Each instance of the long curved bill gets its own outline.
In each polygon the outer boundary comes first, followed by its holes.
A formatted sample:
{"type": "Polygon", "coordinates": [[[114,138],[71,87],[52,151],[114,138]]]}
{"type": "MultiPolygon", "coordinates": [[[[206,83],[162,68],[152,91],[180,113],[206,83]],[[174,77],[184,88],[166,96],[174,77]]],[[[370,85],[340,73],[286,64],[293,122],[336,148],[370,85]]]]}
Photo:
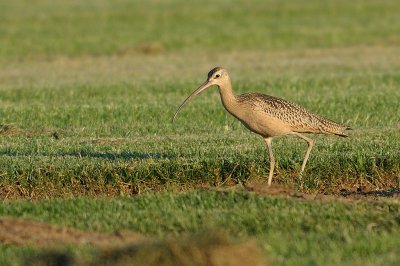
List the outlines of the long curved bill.
{"type": "Polygon", "coordinates": [[[207,88],[213,85],[208,79],[205,83],[204,83],[198,88],[189,96],[184,100],[184,101],[179,107],[176,111],[173,117],[172,121],[174,124],[175,119],[177,115],[186,103],[190,101],[193,97],[200,93],[207,88]]]}

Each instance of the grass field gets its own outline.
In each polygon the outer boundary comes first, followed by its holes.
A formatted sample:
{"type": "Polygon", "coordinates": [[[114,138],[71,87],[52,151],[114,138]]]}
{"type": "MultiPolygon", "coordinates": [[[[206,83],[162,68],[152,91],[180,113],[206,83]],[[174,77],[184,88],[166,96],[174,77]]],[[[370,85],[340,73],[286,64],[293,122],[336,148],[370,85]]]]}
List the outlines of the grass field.
{"type": "MultiPolygon", "coordinates": [[[[235,1],[205,1],[189,4],[184,1],[58,1],[40,0],[32,4],[26,1],[3,1],[0,5],[0,178],[0,216],[20,217],[89,231],[110,232],[117,230],[130,230],[161,239],[219,231],[233,241],[255,240],[270,263],[311,265],[316,264],[380,265],[399,264],[400,214],[398,195],[400,187],[400,34],[400,4],[395,1],[235,1]],[[218,65],[228,69],[236,93],[255,91],[280,97],[297,103],[312,111],[353,127],[346,139],[330,136],[312,136],[317,141],[302,181],[297,177],[306,146],[302,141],[288,137],[277,138],[273,144],[278,165],[273,183],[293,187],[307,200],[246,191],[246,185],[263,181],[268,173],[269,158],[262,138],[251,133],[225,111],[215,88],[202,93],[180,113],[175,124],[171,123],[172,115],[183,99],[205,80],[208,70],[218,65]],[[308,199],[310,194],[334,195],[330,200],[308,199]],[[337,197],[344,194],[361,195],[357,200],[343,201],[337,197]],[[398,196],[389,199],[376,198],[380,195],[398,196]]],[[[19,259],[42,253],[44,248],[12,245],[0,242],[0,264],[21,264],[19,259]]],[[[96,251],[89,247],[83,249],[71,247],[67,251],[77,258],[90,258],[96,251]]]]}

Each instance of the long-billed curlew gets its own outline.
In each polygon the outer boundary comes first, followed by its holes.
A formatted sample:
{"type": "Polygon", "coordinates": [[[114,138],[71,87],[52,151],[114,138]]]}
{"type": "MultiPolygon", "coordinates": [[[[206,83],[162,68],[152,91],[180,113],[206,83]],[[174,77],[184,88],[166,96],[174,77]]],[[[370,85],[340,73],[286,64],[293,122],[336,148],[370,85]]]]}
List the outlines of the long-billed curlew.
{"type": "Polygon", "coordinates": [[[294,135],[304,140],[309,144],[301,167],[300,176],[303,172],[314,144],[314,141],[300,133],[330,134],[347,137],[344,131],[350,128],[310,112],[300,106],[282,99],[275,97],[258,93],[249,93],[236,96],[233,92],[230,78],[226,70],[220,67],[216,67],[208,73],[208,79],[197,89],[182,103],[174,114],[173,121],[175,121],[176,116],[185,104],[196,95],[203,91],[207,88],[214,85],[218,86],[222,102],[225,108],[228,112],[239,120],[251,131],[262,136],[267,144],[270,160],[270,168],[268,180],[268,185],[271,185],[275,164],[275,160],[272,149],[272,138],[277,136],[286,135],[294,135]]]}

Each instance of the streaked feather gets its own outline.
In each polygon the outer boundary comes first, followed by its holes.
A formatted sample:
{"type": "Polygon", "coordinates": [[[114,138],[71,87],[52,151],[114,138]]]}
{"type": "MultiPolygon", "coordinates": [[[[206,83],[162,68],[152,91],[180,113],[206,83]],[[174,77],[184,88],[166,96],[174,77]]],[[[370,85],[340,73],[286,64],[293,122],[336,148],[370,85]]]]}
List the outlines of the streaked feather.
{"type": "Polygon", "coordinates": [[[287,101],[283,99],[258,93],[249,93],[236,96],[237,101],[251,105],[254,110],[263,112],[286,123],[296,132],[307,132],[316,133],[333,134],[344,137],[347,137],[344,131],[350,127],[338,123],[313,113],[298,105],[287,101]]]}

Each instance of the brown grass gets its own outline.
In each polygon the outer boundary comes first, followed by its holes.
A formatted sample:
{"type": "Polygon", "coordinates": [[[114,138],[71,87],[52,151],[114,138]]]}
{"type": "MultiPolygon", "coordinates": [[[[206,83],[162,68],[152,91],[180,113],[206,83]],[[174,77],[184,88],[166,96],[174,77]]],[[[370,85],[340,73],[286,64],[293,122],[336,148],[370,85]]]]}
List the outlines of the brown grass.
{"type": "Polygon", "coordinates": [[[217,266],[223,265],[230,266],[253,265],[266,265],[266,261],[263,254],[258,246],[255,242],[235,243],[228,240],[225,236],[220,234],[212,235],[206,235],[201,236],[176,238],[171,238],[161,241],[155,241],[133,245],[118,249],[102,252],[98,260],[93,265],[100,263],[104,265],[165,265],[180,265],[217,266]]]}
{"type": "Polygon", "coordinates": [[[314,200],[320,200],[324,201],[331,200],[379,200],[383,199],[388,198],[396,200],[400,200],[400,192],[399,188],[392,187],[388,187],[383,189],[379,189],[374,186],[359,186],[355,185],[344,187],[340,189],[335,191],[331,191],[331,193],[323,192],[307,193],[303,193],[297,190],[292,186],[274,184],[269,188],[265,182],[252,182],[244,185],[245,189],[252,192],[263,195],[286,196],[299,199],[314,200]]]}
{"type": "Polygon", "coordinates": [[[195,265],[202,266],[209,265],[213,266],[266,265],[266,260],[259,246],[253,241],[240,243],[231,241],[224,235],[219,233],[212,233],[195,236],[170,237],[164,240],[151,239],[135,232],[128,231],[118,232],[114,234],[107,234],[95,232],[86,232],[71,228],[26,220],[18,218],[1,218],[0,223],[0,243],[8,245],[29,246],[43,250],[39,254],[26,259],[25,264],[30,265],[150,265],[195,265]],[[88,244],[99,248],[93,257],[87,258],[76,258],[69,252],[63,250],[63,245],[81,245],[88,244]]]}
{"type": "Polygon", "coordinates": [[[254,266],[269,265],[261,250],[255,242],[233,243],[220,236],[192,237],[181,239],[176,238],[174,239],[160,240],[144,242],[119,248],[98,251],[96,255],[88,259],[76,258],[69,253],[60,251],[45,251],[34,257],[26,258],[25,265],[76,265],[125,265],[148,266],[183,266],[187,265],[200,266],[233,266],[250,265],[254,266]]]}
{"type": "MultiPolygon", "coordinates": [[[[291,77],[312,75],[314,68],[319,67],[319,73],[331,76],[334,68],[347,69],[354,71],[376,70],[395,71],[400,68],[399,60],[400,50],[395,47],[357,47],[334,49],[305,49],[286,51],[288,50],[234,52],[218,53],[181,53],[177,54],[164,52],[164,48],[156,43],[148,43],[138,47],[121,49],[115,56],[84,56],[73,58],[62,56],[50,59],[46,58],[37,58],[11,62],[0,61],[0,81],[3,89],[27,86],[32,87],[46,87],[50,84],[56,84],[60,87],[67,85],[83,83],[100,84],[114,84],[116,80],[122,82],[139,84],[143,82],[154,81],[154,77],[163,82],[181,80],[183,68],[185,78],[199,81],[205,78],[202,74],[214,66],[215,62],[219,62],[230,71],[235,80],[251,76],[253,80],[258,77],[263,80],[273,77],[291,76],[291,77]],[[46,79],[43,78],[43,73],[46,73],[46,79]]],[[[3,102],[3,108],[7,107],[9,103],[3,102]]]]}
{"type": "Polygon", "coordinates": [[[137,242],[146,239],[146,237],[139,233],[128,231],[117,232],[113,234],[108,234],[93,232],[87,232],[71,228],[39,222],[26,220],[19,218],[0,218],[0,243],[10,245],[40,247],[49,247],[60,246],[68,244],[88,244],[98,246],[111,246],[120,245],[137,242]]]}
{"type": "Polygon", "coordinates": [[[23,137],[27,137],[48,136],[53,138],[57,140],[61,138],[64,132],[62,130],[58,129],[47,128],[43,128],[39,130],[31,129],[24,129],[17,126],[13,124],[3,124],[1,125],[0,126],[0,136],[23,137]]]}
{"type": "Polygon", "coordinates": [[[16,200],[23,199],[36,200],[53,198],[87,197],[95,197],[136,196],[145,193],[169,192],[179,192],[197,189],[212,190],[229,190],[242,189],[259,194],[277,196],[286,196],[301,199],[325,199],[329,198],[344,199],[362,199],[377,200],[385,198],[390,198],[396,200],[400,200],[400,189],[399,185],[391,173],[380,173],[380,179],[373,184],[362,178],[351,180],[343,180],[339,179],[329,182],[321,183],[317,189],[311,190],[305,190],[300,187],[291,186],[274,182],[270,188],[267,185],[264,177],[255,177],[246,182],[242,185],[233,180],[229,180],[221,184],[213,184],[202,182],[195,182],[188,184],[178,184],[174,182],[168,183],[159,183],[155,181],[144,182],[136,184],[120,180],[113,183],[100,183],[96,180],[86,179],[84,183],[78,180],[72,180],[67,184],[55,184],[51,182],[42,182],[33,186],[28,187],[14,183],[6,184],[0,184],[0,199],[5,200],[16,200]]]}

